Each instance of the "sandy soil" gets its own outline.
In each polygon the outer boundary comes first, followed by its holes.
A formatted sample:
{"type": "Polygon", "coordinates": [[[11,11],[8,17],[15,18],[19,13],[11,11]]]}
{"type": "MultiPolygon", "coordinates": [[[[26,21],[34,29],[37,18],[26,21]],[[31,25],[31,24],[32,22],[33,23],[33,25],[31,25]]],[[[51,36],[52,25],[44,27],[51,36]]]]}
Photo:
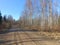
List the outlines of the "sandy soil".
{"type": "Polygon", "coordinates": [[[33,31],[12,31],[7,33],[1,34],[0,35],[0,45],[60,45],[60,33],[56,32],[45,32],[33,31]]]}

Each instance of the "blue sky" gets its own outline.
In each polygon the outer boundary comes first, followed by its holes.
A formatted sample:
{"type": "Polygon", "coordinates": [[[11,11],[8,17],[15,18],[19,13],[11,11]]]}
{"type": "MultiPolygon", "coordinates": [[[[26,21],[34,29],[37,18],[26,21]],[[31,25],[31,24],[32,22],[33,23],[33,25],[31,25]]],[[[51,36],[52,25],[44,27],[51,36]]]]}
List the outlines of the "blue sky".
{"type": "Polygon", "coordinates": [[[19,15],[20,16],[22,11],[23,11],[25,3],[25,0],[0,0],[0,9],[3,17],[5,15],[9,16],[7,15],[12,15],[14,19],[17,19],[15,20],[19,19],[19,15]]]}
{"type": "MultiPolygon", "coordinates": [[[[2,16],[7,15],[8,16],[8,15],[12,15],[14,19],[16,19],[16,20],[19,19],[20,16],[22,11],[24,10],[25,6],[24,6],[25,5],[25,2],[26,0],[0,0],[0,9],[2,13],[2,16]]],[[[59,7],[57,7],[59,12],[60,12],[60,4],[59,4],[59,7]]],[[[60,0],[56,0],[56,1],[58,1],[58,3],[60,3],[60,0]]],[[[55,0],[54,1],[55,1],[55,0]]]]}

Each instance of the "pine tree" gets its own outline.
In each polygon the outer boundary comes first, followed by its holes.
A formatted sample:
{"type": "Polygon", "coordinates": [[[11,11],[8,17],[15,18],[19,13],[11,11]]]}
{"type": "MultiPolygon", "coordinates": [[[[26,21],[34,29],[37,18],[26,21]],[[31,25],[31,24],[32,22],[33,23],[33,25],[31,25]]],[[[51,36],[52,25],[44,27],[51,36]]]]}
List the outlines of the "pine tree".
{"type": "Polygon", "coordinates": [[[2,23],[2,15],[0,11],[0,26],[2,23]]]}
{"type": "Polygon", "coordinates": [[[7,22],[6,16],[4,16],[3,20],[4,18],[4,22],[7,22]]]}

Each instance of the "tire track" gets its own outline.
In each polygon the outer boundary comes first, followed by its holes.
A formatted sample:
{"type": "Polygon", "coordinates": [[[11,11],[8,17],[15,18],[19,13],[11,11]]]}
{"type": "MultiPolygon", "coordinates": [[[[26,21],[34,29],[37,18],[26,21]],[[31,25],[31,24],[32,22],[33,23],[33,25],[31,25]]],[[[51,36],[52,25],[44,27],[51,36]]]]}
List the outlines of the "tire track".
{"type": "Polygon", "coordinates": [[[27,34],[29,33],[23,32],[23,33],[27,35],[28,38],[29,36],[28,41],[24,40],[26,41],[23,41],[20,36],[20,32],[16,32],[16,33],[18,36],[20,42],[18,42],[22,44],[20,45],[25,45],[22,43],[27,42],[31,42],[35,44],[36,45],[37,45],[35,41],[37,41],[32,39],[34,38],[30,38],[32,37],[27,34]]]}
{"type": "Polygon", "coordinates": [[[14,44],[18,45],[16,36],[16,32],[14,32],[14,44]]]}
{"type": "Polygon", "coordinates": [[[18,45],[20,44],[23,45],[23,43],[20,37],[20,34],[17,30],[16,34],[19,39],[18,41],[20,41],[16,43],[18,43],[18,45]]]}
{"type": "Polygon", "coordinates": [[[24,35],[25,33],[29,38],[30,40],[31,38],[31,42],[32,42],[36,45],[38,44],[34,41],[37,41],[33,39],[28,33],[24,31],[24,35]]]}

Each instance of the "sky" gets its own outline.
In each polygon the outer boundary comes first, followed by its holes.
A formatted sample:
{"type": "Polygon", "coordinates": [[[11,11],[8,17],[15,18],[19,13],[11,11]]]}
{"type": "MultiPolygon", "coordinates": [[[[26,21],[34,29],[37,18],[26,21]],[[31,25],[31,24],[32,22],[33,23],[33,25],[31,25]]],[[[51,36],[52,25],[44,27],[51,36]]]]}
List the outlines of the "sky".
{"type": "MultiPolygon", "coordinates": [[[[24,8],[25,2],[27,0],[0,0],[0,10],[2,14],[3,17],[5,15],[9,16],[7,15],[12,15],[12,17],[16,20],[18,20],[21,15],[21,14],[25,7],[24,8]]],[[[60,12],[60,5],[59,3],[58,11],[60,12]]],[[[60,0],[56,0],[57,1],[60,3],[60,0]]],[[[54,1],[55,1],[55,0],[54,0],[54,1]]]]}
{"type": "Polygon", "coordinates": [[[12,17],[16,20],[18,20],[20,15],[21,15],[22,10],[23,11],[25,3],[25,0],[0,0],[0,10],[2,14],[2,16],[7,15],[5,16],[12,15],[12,17]]]}

